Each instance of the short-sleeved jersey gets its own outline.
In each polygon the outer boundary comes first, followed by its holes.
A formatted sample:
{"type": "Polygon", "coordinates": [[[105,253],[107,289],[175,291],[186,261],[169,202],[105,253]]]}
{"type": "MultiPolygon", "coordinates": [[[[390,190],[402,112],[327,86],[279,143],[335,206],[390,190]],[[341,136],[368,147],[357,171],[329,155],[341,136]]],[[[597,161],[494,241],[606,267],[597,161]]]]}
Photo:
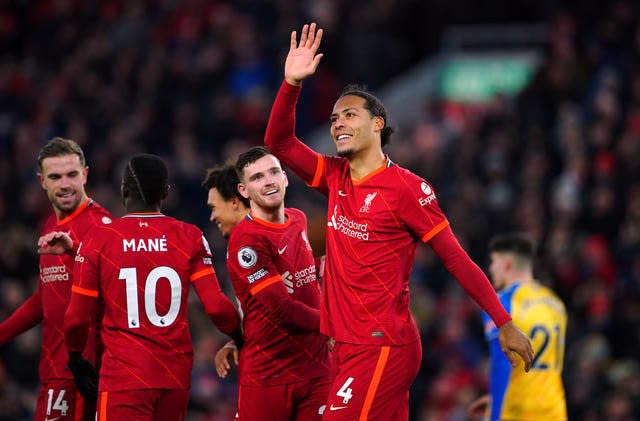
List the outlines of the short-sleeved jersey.
{"type": "Polygon", "coordinates": [[[565,308],[560,299],[548,288],[536,282],[528,282],[513,284],[498,294],[503,305],[511,315],[514,325],[521,329],[531,340],[535,352],[529,373],[523,371],[521,359],[518,367],[512,368],[507,358],[501,350],[498,338],[498,330],[487,314],[483,314],[486,338],[489,343],[491,360],[490,369],[490,391],[491,399],[490,420],[539,420],[559,421],[567,419],[565,394],[561,376],[564,355],[567,318],[565,308]]]}
{"type": "MultiPolygon", "coordinates": [[[[44,254],[40,255],[39,269],[40,277],[39,287],[41,291],[43,317],[42,322],[42,348],[39,369],[40,380],[44,383],[52,379],[73,379],[71,372],[67,369],[68,356],[64,343],[64,335],[62,330],[64,315],[70,301],[73,271],[74,267],[74,258],[72,254],[65,253],[61,255],[44,254]]],[[[46,221],[41,232],[41,236],[54,231],[60,231],[67,232],[75,244],[79,243],[84,237],[86,233],[100,226],[111,223],[111,217],[108,212],[92,199],[79,206],[72,214],[59,221],[55,215],[51,215],[46,221]]],[[[83,354],[89,361],[95,362],[96,342],[96,326],[91,324],[87,345],[83,354]]]]}
{"type": "Polygon", "coordinates": [[[244,314],[243,321],[245,344],[241,352],[239,367],[239,384],[267,386],[290,383],[317,377],[328,377],[328,351],[325,337],[317,331],[295,331],[274,320],[274,315],[255,297],[266,288],[277,282],[284,284],[291,299],[299,301],[317,310],[320,306],[320,291],[316,276],[315,262],[307,236],[307,224],[304,212],[288,207],[285,211],[286,219],[285,224],[274,224],[249,215],[235,227],[229,240],[227,258],[227,268],[233,283],[234,289],[244,314]]]}
{"type": "Polygon", "coordinates": [[[319,155],[315,178],[309,184],[328,196],[328,218],[325,273],[321,311],[321,331],[338,341],[357,344],[384,345],[408,344],[419,339],[419,334],[409,308],[409,279],[418,240],[426,242],[449,225],[438,204],[433,188],[423,179],[387,159],[386,164],[362,179],[355,181],[351,177],[347,159],[319,155]]]}
{"type": "Polygon", "coordinates": [[[76,259],[73,292],[98,297],[103,314],[101,336],[104,347],[100,376],[99,391],[146,389],[189,389],[193,357],[192,344],[187,322],[187,300],[191,282],[215,282],[214,287],[220,289],[212,266],[209,246],[201,231],[195,226],[158,213],[129,214],[87,236],[80,246],[76,259]]]}

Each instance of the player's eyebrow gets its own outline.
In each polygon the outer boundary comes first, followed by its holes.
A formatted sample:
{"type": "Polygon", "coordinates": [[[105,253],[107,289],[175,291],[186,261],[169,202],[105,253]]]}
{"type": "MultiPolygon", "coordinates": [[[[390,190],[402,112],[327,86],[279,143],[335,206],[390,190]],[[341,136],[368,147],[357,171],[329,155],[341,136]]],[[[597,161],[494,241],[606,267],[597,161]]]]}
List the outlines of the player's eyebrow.
{"type": "Polygon", "coordinates": [[[359,108],[357,107],[347,107],[347,108],[340,110],[337,112],[335,112],[330,115],[330,119],[332,119],[338,116],[339,114],[344,113],[350,111],[358,111],[359,108]]]}

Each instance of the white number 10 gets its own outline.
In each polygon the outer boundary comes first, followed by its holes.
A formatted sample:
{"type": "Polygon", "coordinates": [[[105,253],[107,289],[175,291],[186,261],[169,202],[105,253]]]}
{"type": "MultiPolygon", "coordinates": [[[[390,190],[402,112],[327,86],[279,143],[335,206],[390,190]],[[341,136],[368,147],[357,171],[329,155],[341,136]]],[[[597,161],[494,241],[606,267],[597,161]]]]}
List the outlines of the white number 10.
{"type": "MultiPolygon", "coordinates": [[[[166,266],[161,266],[153,269],[148,275],[144,287],[144,305],[147,318],[154,325],[160,327],[166,327],[172,324],[178,316],[181,299],[182,287],[179,275],[174,269],[166,266]],[[169,282],[171,293],[171,300],[169,309],[165,315],[159,315],[157,311],[156,302],[156,296],[157,284],[160,278],[166,278],[169,282]]],[[[128,324],[129,328],[140,328],[138,301],[137,268],[120,268],[119,279],[125,280],[127,306],[128,324]]]]}

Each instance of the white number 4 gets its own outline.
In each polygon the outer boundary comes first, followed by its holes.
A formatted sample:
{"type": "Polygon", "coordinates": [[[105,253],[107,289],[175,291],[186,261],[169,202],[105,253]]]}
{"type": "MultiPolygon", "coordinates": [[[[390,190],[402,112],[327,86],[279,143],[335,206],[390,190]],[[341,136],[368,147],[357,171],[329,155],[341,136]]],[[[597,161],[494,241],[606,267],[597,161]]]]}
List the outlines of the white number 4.
{"type": "Polygon", "coordinates": [[[353,382],[354,378],[353,377],[349,377],[338,391],[336,395],[343,398],[343,403],[346,404],[350,401],[353,395],[352,394],[352,389],[348,386],[353,382]]]}
{"type": "Polygon", "coordinates": [[[64,400],[65,390],[60,390],[60,391],[55,401],[52,406],[54,390],[49,388],[48,390],[47,413],[46,411],[47,416],[51,414],[51,409],[60,411],[62,417],[67,415],[68,405],[66,400],[64,400]]]}

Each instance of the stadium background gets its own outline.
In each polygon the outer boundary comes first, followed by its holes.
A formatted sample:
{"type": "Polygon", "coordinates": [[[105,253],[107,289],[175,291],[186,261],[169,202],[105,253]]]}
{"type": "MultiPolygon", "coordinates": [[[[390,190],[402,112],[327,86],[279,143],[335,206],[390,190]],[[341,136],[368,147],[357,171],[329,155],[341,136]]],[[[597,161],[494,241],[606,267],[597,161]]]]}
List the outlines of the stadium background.
{"type": "MultiPolygon", "coordinates": [[[[501,93],[499,80],[491,82],[495,66],[478,83],[491,85],[481,98],[458,97],[443,87],[446,74],[439,73],[428,95],[416,86],[411,100],[388,101],[391,126],[400,121],[389,152],[394,160],[432,181],[456,233],[473,258],[487,270],[486,243],[493,234],[514,229],[528,231],[539,243],[538,277],[562,296],[570,311],[564,377],[571,420],[640,420],[640,63],[639,5],[632,1],[560,1],[385,0],[357,1],[231,0],[104,0],[0,1],[0,321],[7,317],[32,291],[38,280],[36,245],[39,228],[51,208],[35,176],[37,152],[49,138],[59,135],[77,140],[85,150],[90,168],[88,193],[117,216],[123,214],[118,195],[123,161],[133,153],[144,151],[163,155],[170,164],[173,188],[164,212],[200,225],[212,243],[221,284],[231,292],[224,268],[225,242],[207,221],[206,192],[199,186],[206,168],[230,159],[247,146],[260,144],[271,102],[280,83],[290,31],[312,20],[325,29],[322,51],[326,54],[317,74],[305,84],[298,110],[298,136],[314,138],[319,126],[324,132],[323,142],[315,145],[331,152],[327,119],[339,89],[347,82],[361,82],[384,94],[383,101],[399,95],[394,82],[440,65],[457,34],[483,35],[484,43],[461,46],[468,53],[497,52],[508,57],[517,47],[536,52],[535,65],[526,68],[513,92],[501,93]]],[[[411,391],[412,420],[465,420],[465,406],[486,389],[486,352],[478,309],[447,274],[428,247],[419,247],[412,279],[412,308],[424,338],[423,367],[411,391]]],[[[212,356],[223,340],[193,301],[191,315],[196,355],[189,420],[231,420],[236,385],[233,379],[219,381],[212,365],[212,356]]],[[[34,329],[0,348],[0,420],[28,420],[35,401],[40,331],[34,329]]],[[[287,203],[308,212],[313,243],[320,254],[325,223],[324,199],[293,177],[287,203]]],[[[508,77],[514,69],[507,64],[500,77],[508,77]]]]}

